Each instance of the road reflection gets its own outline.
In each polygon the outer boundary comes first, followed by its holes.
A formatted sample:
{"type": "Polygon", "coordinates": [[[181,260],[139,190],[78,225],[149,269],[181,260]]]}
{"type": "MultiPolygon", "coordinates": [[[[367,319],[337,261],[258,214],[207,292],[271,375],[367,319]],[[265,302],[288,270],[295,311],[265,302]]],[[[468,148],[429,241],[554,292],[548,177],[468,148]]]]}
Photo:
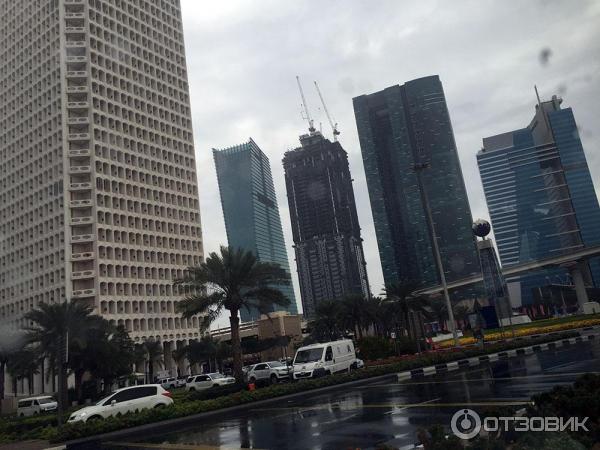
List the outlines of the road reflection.
{"type": "Polygon", "coordinates": [[[186,445],[199,448],[330,449],[356,448],[365,449],[387,446],[391,448],[407,448],[415,442],[418,429],[438,423],[447,426],[453,413],[459,408],[467,405],[479,411],[495,406],[510,405],[516,409],[527,402],[532,394],[543,392],[558,384],[572,383],[583,372],[600,372],[600,348],[598,343],[582,343],[572,346],[495,362],[446,374],[398,383],[394,376],[382,382],[352,387],[350,391],[341,390],[332,393],[276,402],[263,407],[252,408],[232,414],[228,417],[216,416],[190,427],[159,436],[130,439],[138,443],[143,442],[150,448],[181,448],[177,445],[186,445]]]}

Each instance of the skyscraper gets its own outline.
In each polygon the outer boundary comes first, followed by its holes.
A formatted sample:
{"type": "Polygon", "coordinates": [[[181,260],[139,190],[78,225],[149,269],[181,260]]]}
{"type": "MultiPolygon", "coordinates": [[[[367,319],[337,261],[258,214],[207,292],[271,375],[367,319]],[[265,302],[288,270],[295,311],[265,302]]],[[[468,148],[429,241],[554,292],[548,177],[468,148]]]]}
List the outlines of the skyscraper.
{"type": "MultiPolygon", "coordinates": [[[[483,139],[483,148],[476,156],[501,261],[504,267],[568,253],[584,247],[600,244],[600,210],[575,120],[571,108],[561,109],[562,100],[553,95],[552,101],[538,102],[533,119],[527,127],[483,139]]],[[[566,268],[545,270],[509,279],[509,289],[515,298],[513,302],[526,305],[531,303],[540,286],[557,282],[561,278],[565,284],[566,268]]],[[[584,277],[590,286],[593,280],[600,287],[600,258],[595,258],[588,263],[580,264],[584,277]]]]}
{"type": "Polygon", "coordinates": [[[82,302],[115,324],[123,324],[136,342],[151,338],[164,342],[167,370],[172,365],[171,348],[199,335],[198,318],[182,319],[175,309],[182,294],[171,280],[182,275],[186,267],[201,263],[203,251],[181,15],[178,0],[157,2],[145,0],[110,2],[95,0],[62,1],[0,0],[0,195],[0,321],[18,327],[25,325],[23,314],[43,303],[82,302]]]}
{"type": "Polygon", "coordinates": [[[283,161],[296,258],[304,315],[312,317],[319,302],[338,299],[348,294],[370,295],[359,225],[347,155],[339,142],[331,142],[317,131],[300,137],[301,147],[285,153],[283,161]]]}
{"type": "Polygon", "coordinates": [[[442,263],[447,281],[458,280],[481,271],[471,228],[472,220],[449,115],[442,86],[438,76],[429,76],[386,88],[382,91],[354,98],[354,108],[384,279],[386,286],[404,280],[414,280],[424,287],[436,285],[440,282],[431,243],[431,235],[424,204],[425,194],[428,198],[439,244],[442,263]],[[420,183],[414,168],[426,166],[430,168],[422,171],[420,183]]]}
{"type": "MultiPolygon", "coordinates": [[[[220,150],[213,149],[219,187],[229,246],[252,251],[261,262],[277,263],[289,276],[290,273],[288,259],[270,166],[268,158],[251,138],[247,143],[220,150]]],[[[286,310],[292,314],[297,314],[297,305],[290,277],[290,284],[274,286],[285,294],[291,303],[286,310]]],[[[240,313],[242,321],[256,320],[260,318],[258,310],[248,311],[244,308],[240,313]]]]}

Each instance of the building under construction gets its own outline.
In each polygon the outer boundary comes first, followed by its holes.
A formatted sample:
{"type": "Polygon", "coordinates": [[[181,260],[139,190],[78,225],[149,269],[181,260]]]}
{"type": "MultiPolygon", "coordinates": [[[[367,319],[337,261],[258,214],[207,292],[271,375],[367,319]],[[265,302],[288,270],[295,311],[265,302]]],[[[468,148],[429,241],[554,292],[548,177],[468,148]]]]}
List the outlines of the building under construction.
{"type": "Polygon", "coordinates": [[[303,308],[305,317],[311,318],[319,302],[338,299],[349,294],[370,295],[359,225],[347,154],[338,141],[332,143],[316,130],[300,137],[301,147],[285,153],[283,161],[295,251],[303,308]]]}

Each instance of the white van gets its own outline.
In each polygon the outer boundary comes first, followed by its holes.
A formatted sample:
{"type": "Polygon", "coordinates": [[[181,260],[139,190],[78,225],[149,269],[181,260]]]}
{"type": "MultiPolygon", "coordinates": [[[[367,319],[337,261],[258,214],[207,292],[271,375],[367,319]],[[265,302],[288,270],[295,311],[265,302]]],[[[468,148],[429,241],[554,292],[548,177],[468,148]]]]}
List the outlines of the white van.
{"type": "Polygon", "coordinates": [[[348,372],[352,369],[356,368],[356,358],[354,346],[352,340],[347,339],[324,343],[320,343],[302,347],[297,350],[293,364],[293,378],[298,379],[325,376],[333,373],[344,372],[348,372]]]}
{"type": "Polygon", "coordinates": [[[51,412],[56,411],[57,407],[57,403],[53,397],[49,396],[39,396],[37,397],[27,398],[19,400],[17,406],[17,417],[25,417],[46,412],[51,412]]]}

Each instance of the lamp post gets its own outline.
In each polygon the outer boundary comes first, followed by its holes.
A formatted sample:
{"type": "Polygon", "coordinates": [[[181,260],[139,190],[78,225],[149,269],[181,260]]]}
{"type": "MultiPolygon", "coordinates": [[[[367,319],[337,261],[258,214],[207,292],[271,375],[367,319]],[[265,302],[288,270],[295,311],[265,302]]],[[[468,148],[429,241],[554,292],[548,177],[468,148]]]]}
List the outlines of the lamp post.
{"type": "Polygon", "coordinates": [[[432,244],[434,254],[447,310],[450,328],[453,335],[454,343],[455,346],[459,346],[459,341],[452,307],[449,296],[445,274],[442,262],[434,223],[427,193],[422,183],[421,172],[430,167],[429,163],[419,163],[414,165],[413,169],[417,177],[418,187],[421,193],[423,203],[427,218],[432,244]]]}

